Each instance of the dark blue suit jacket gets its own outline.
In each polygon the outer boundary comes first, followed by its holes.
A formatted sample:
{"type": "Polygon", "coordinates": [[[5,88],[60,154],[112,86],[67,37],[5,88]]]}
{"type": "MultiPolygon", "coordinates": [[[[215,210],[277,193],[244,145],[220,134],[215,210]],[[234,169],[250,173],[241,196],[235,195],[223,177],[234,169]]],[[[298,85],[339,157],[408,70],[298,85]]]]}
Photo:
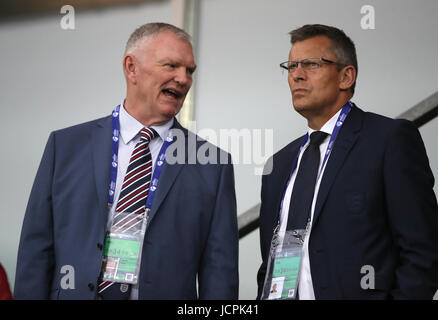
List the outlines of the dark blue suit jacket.
{"type": "MultiPolygon", "coordinates": [[[[31,193],[24,220],[19,248],[15,284],[15,298],[22,299],[94,299],[102,260],[102,247],[108,215],[108,193],[111,152],[111,116],[101,119],[54,132],[50,136],[31,193]],[[60,272],[65,265],[74,267],[74,289],[64,289],[60,282],[66,274],[60,272]]],[[[144,239],[139,286],[139,299],[238,299],[238,236],[233,168],[230,155],[211,145],[207,145],[209,150],[215,150],[229,164],[182,164],[164,165],[151,211],[148,228],[144,239]],[[195,286],[198,279],[199,293],[195,286]]],[[[186,161],[189,152],[196,152],[206,141],[197,141],[195,135],[182,128],[175,119],[174,127],[181,130],[185,138],[173,143],[187,144],[190,134],[197,144],[186,148],[183,157],[186,161]]]]}
{"type": "MultiPolygon", "coordinates": [[[[391,119],[371,113],[365,112],[354,106],[340,131],[325,169],[317,198],[309,244],[309,252],[312,280],[316,299],[367,299],[408,298],[431,299],[438,288],[438,208],[433,188],[434,180],[420,133],[409,121],[391,119]],[[361,289],[362,267],[366,265],[373,266],[375,273],[375,289],[361,289]]],[[[266,266],[273,230],[276,226],[282,198],[290,176],[293,162],[297,155],[303,136],[288,145],[273,156],[273,172],[262,177],[260,224],[260,242],[263,262],[258,273],[258,296],[260,297],[266,271],[266,266]]]]}

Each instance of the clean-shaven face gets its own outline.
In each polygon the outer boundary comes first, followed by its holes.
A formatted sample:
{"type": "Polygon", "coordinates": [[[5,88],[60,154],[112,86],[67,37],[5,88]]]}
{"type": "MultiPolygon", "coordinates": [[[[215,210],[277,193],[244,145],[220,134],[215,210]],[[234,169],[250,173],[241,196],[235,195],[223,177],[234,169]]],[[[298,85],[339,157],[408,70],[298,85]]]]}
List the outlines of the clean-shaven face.
{"type": "Polygon", "coordinates": [[[185,98],[192,84],[192,75],[196,68],[191,44],[188,42],[179,38],[170,31],[164,31],[147,39],[142,40],[134,49],[133,54],[136,59],[138,70],[136,78],[136,92],[137,98],[145,104],[148,109],[148,113],[154,118],[158,118],[163,121],[167,121],[174,117],[181,109],[185,98]]]}
{"type": "MultiPolygon", "coordinates": [[[[292,99],[295,110],[306,117],[324,112],[324,109],[331,108],[335,105],[340,92],[339,84],[340,82],[340,75],[335,64],[322,64],[321,68],[314,70],[303,71],[300,63],[299,67],[288,75],[288,80],[292,96],[292,99]]],[[[290,50],[289,61],[298,61],[308,58],[323,58],[334,61],[337,61],[330,47],[331,40],[324,36],[315,36],[317,37],[294,43],[290,50]]]]}

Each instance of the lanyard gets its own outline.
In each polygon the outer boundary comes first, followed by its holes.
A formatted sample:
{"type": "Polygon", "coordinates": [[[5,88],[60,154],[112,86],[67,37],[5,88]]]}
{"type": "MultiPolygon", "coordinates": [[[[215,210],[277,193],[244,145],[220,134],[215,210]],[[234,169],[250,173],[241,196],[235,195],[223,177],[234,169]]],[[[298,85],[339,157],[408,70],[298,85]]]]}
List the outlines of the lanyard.
{"type": "MultiPolygon", "coordinates": [[[[115,192],[117,178],[118,160],[118,148],[119,142],[120,124],[119,120],[120,108],[121,105],[119,105],[112,111],[112,153],[111,164],[110,177],[109,194],[108,205],[113,205],[115,192]]],[[[153,175],[151,179],[151,183],[148,194],[145,207],[146,209],[150,209],[152,206],[153,199],[158,185],[158,181],[165,161],[165,154],[167,149],[173,140],[172,133],[170,129],[168,135],[164,141],[159,153],[153,175]]]]}
{"type": "MultiPolygon", "coordinates": [[[[323,162],[317,176],[317,181],[318,181],[325,165],[330,154],[333,148],[333,144],[347,116],[351,109],[352,105],[349,100],[342,108],[340,115],[339,115],[334,128],[332,132],[331,137],[324,156],[323,162]]],[[[294,163],[290,177],[297,168],[298,159],[303,149],[309,138],[308,132],[303,139],[301,144],[300,149],[294,161],[294,163]]],[[[284,199],[286,194],[287,188],[284,192],[283,197],[281,202],[280,211],[278,219],[277,229],[279,230],[281,216],[283,205],[284,199]]],[[[310,220],[311,212],[310,211],[307,219],[308,223],[308,228],[310,220]]]]}

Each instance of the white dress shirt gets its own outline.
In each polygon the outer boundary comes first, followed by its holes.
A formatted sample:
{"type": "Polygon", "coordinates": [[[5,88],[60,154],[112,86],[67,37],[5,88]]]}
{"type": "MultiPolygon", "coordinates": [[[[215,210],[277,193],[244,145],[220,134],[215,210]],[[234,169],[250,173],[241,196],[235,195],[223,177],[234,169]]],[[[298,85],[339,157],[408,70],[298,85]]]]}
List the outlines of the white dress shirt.
{"type": "MultiPolygon", "coordinates": [[[[119,115],[120,129],[120,136],[118,150],[118,168],[115,192],[114,197],[114,201],[110,209],[109,214],[107,228],[109,230],[112,223],[112,218],[114,214],[123,182],[129,163],[131,155],[136,145],[140,140],[140,130],[145,126],[133,117],[125,110],[123,100],[122,102],[119,115]]],[[[153,169],[151,175],[152,176],[159,153],[162,146],[174,121],[173,118],[161,126],[153,126],[149,127],[156,130],[159,136],[150,141],[149,148],[151,153],[153,169]]],[[[132,285],[130,299],[133,300],[138,300],[138,284],[136,285],[132,285]]]]}
{"type": "MultiPolygon", "coordinates": [[[[315,300],[311,274],[308,248],[309,240],[311,232],[310,228],[305,237],[303,247],[303,254],[299,279],[298,286],[299,300],[315,300]]],[[[340,109],[332,118],[325,123],[319,131],[322,131],[329,134],[320,145],[320,162],[318,172],[322,171],[316,182],[311,209],[311,222],[312,224],[315,207],[317,197],[321,181],[328,159],[321,171],[321,169],[328,144],[332,133],[342,109],[340,109]]],[[[297,173],[301,160],[304,151],[310,143],[310,138],[303,147],[298,159],[297,168],[292,174],[288,183],[281,210],[280,225],[280,233],[284,234],[286,230],[291,196],[297,173]]],[[[308,129],[309,138],[312,132],[317,131],[309,128],[308,129]]]]}

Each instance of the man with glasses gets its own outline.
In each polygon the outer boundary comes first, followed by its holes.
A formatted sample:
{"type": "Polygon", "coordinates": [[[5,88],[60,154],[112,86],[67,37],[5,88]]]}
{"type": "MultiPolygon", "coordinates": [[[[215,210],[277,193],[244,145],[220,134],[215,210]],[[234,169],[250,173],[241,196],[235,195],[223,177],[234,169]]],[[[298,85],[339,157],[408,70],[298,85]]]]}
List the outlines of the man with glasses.
{"type": "Polygon", "coordinates": [[[272,172],[263,176],[261,196],[260,229],[261,252],[263,261],[258,273],[258,299],[432,299],[438,288],[438,208],[433,188],[434,179],[420,134],[411,122],[404,120],[395,120],[361,110],[352,102],[358,69],[354,42],[340,29],[323,25],[306,25],[291,32],[291,47],[288,61],[279,65],[288,71],[288,78],[294,109],[308,121],[307,134],[290,143],[271,158],[272,172]],[[269,294],[273,283],[283,290],[281,295],[269,294]]]}

